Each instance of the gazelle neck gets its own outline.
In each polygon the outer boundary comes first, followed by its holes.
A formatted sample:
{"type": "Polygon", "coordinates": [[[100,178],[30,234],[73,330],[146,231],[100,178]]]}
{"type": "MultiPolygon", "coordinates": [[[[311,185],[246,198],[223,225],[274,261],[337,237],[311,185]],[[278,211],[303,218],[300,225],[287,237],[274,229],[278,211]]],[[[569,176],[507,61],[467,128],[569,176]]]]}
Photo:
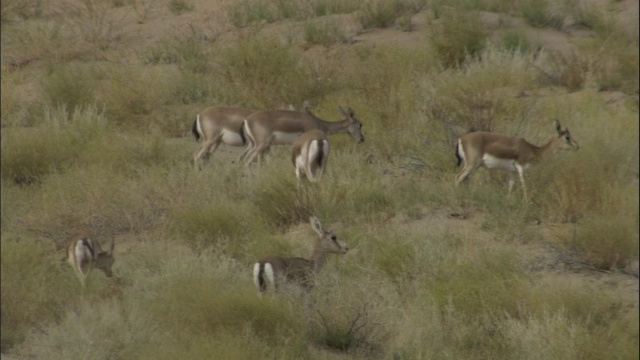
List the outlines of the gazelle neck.
{"type": "Polygon", "coordinates": [[[322,124],[324,129],[321,130],[323,130],[328,134],[335,134],[347,132],[347,130],[350,124],[350,120],[348,119],[344,119],[339,121],[333,122],[323,120],[318,118],[322,124]]]}
{"type": "Polygon", "coordinates": [[[532,151],[534,155],[534,158],[538,161],[542,160],[547,157],[554,151],[556,147],[556,143],[561,139],[557,137],[552,137],[554,138],[550,139],[547,143],[543,145],[538,147],[539,146],[532,145],[532,151]]]}
{"type": "Polygon", "coordinates": [[[325,265],[328,259],[329,253],[321,248],[320,246],[315,246],[312,256],[310,260],[311,266],[312,271],[316,274],[320,273],[320,272],[325,265]]]}

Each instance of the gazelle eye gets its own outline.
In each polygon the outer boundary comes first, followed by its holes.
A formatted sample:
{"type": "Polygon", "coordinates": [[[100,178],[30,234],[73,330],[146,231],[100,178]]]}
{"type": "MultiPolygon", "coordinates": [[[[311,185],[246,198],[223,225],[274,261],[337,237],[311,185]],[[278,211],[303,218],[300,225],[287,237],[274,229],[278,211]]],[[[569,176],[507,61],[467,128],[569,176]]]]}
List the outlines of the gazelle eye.
{"type": "Polygon", "coordinates": [[[331,238],[332,241],[337,241],[337,236],[336,235],[332,235],[331,238]]]}

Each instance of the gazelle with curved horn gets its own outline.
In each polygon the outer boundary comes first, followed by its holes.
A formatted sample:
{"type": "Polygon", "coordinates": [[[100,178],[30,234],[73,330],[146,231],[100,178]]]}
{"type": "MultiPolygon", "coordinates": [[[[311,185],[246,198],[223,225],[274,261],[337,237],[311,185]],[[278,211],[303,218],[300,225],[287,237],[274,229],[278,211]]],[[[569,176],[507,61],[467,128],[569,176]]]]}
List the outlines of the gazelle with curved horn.
{"type": "Polygon", "coordinates": [[[112,268],[114,261],[114,254],[115,242],[113,239],[109,251],[103,251],[99,242],[94,240],[87,236],[77,236],[72,238],[66,249],[66,260],[73,268],[81,282],[84,288],[86,279],[92,269],[96,268],[104,272],[107,277],[113,277],[112,268]]]}
{"type": "Polygon", "coordinates": [[[280,290],[286,285],[292,285],[307,292],[314,286],[315,277],[318,275],[325,265],[330,254],[345,254],[348,250],[347,244],[336,236],[332,231],[323,229],[321,224],[317,217],[311,216],[310,222],[313,229],[318,235],[314,247],[313,253],[310,259],[271,256],[263,258],[254,264],[253,272],[254,282],[261,295],[269,289],[276,291],[280,290]]]}
{"type": "Polygon", "coordinates": [[[341,121],[331,122],[320,119],[311,113],[307,104],[304,111],[276,110],[255,112],[246,119],[244,125],[245,132],[250,142],[248,153],[245,159],[245,165],[249,165],[257,158],[262,159],[271,145],[292,144],[298,136],[307,131],[315,129],[321,130],[328,135],[339,133],[348,133],[358,142],[363,142],[365,138],[362,133],[362,123],[357,119],[352,107],[346,111],[339,107],[340,113],[345,117],[341,121]]]}
{"type": "Polygon", "coordinates": [[[555,124],[557,134],[544,145],[540,146],[533,145],[524,139],[487,132],[471,132],[458,139],[456,149],[456,156],[458,160],[458,166],[463,162],[463,167],[456,177],[456,186],[468,178],[481,166],[491,169],[500,169],[510,172],[508,187],[508,194],[510,194],[515,181],[515,174],[517,173],[522,184],[525,202],[527,199],[527,191],[523,172],[532,164],[537,163],[558,149],[568,150],[573,149],[578,150],[579,146],[566,127],[563,131],[560,123],[556,119],[555,124]]]}
{"type": "Polygon", "coordinates": [[[325,171],[330,149],[328,140],[326,135],[323,131],[314,129],[301,134],[294,142],[292,148],[292,163],[295,168],[295,172],[299,185],[303,173],[310,182],[315,182],[319,181],[325,171]]]}
{"type": "MultiPolygon", "coordinates": [[[[197,170],[200,168],[199,162],[205,162],[222,143],[232,146],[243,146],[247,144],[243,126],[244,120],[256,110],[254,110],[238,107],[213,106],[205,109],[198,114],[196,119],[193,124],[192,131],[197,141],[202,136],[203,142],[199,149],[194,154],[194,164],[197,170]]],[[[246,154],[247,150],[246,151],[240,157],[241,161],[246,154]]]]}

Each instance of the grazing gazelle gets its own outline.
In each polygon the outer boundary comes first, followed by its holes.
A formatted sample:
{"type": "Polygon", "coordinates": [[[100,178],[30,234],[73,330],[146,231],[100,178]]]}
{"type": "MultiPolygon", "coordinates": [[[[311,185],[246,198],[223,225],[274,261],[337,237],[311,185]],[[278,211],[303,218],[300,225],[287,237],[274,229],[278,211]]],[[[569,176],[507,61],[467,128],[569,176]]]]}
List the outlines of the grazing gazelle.
{"type": "Polygon", "coordinates": [[[116,243],[112,240],[110,251],[103,251],[98,242],[86,236],[77,236],[68,244],[66,251],[67,262],[72,266],[81,282],[82,286],[84,287],[86,279],[92,269],[95,268],[102,270],[107,277],[113,277],[112,266],[114,262],[114,258],[113,254],[116,243]]]}
{"type": "Polygon", "coordinates": [[[358,142],[363,142],[362,126],[351,107],[346,112],[339,106],[339,111],[345,117],[342,121],[331,122],[320,119],[311,113],[306,104],[304,112],[285,110],[259,111],[248,116],[244,124],[244,129],[250,143],[246,151],[249,151],[245,159],[245,165],[251,164],[256,157],[262,159],[271,145],[292,144],[300,134],[313,129],[318,129],[329,135],[339,133],[348,133],[358,142]]]}
{"type": "MultiPolygon", "coordinates": [[[[233,146],[242,146],[246,145],[246,139],[243,128],[244,119],[256,110],[252,110],[238,107],[232,107],[214,106],[205,109],[197,115],[192,127],[192,131],[197,141],[200,137],[204,138],[201,147],[194,154],[194,165],[199,169],[199,161],[206,161],[220,145],[222,143],[233,146]]],[[[246,150],[241,156],[240,161],[246,154],[246,150]]]]}
{"type": "Polygon", "coordinates": [[[508,195],[510,194],[515,181],[515,174],[517,173],[522,184],[525,202],[527,199],[527,191],[524,179],[524,172],[530,165],[538,162],[557,149],[579,149],[579,145],[572,137],[568,129],[562,130],[561,124],[556,119],[555,123],[557,134],[543,146],[535,146],[524,139],[487,132],[471,132],[458,139],[456,149],[456,156],[458,160],[458,166],[463,163],[463,167],[456,177],[456,186],[473,174],[478,167],[483,166],[489,169],[499,169],[509,171],[508,195]]]}
{"type": "Polygon", "coordinates": [[[329,254],[345,254],[348,250],[347,244],[338,238],[332,231],[323,229],[321,224],[317,217],[313,216],[310,219],[311,226],[319,236],[316,240],[312,256],[310,259],[269,256],[262,259],[255,263],[253,270],[254,282],[261,295],[270,288],[276,291],[281,290],[286,285],[292,285],[307,292],[314,286],[315,276],[322,270],[328,259],[329,254]]]}
{"type": "Polygon", "coordinates": [[[301,176],[304,174],[310,182],[315,182],[319,181],[325,171],[330,149],[328,140],[326,135],[323,131],[314,129],[308,131],[297,137],[292,146],[292,161],[299,184],[301,180],[301,176]]]}

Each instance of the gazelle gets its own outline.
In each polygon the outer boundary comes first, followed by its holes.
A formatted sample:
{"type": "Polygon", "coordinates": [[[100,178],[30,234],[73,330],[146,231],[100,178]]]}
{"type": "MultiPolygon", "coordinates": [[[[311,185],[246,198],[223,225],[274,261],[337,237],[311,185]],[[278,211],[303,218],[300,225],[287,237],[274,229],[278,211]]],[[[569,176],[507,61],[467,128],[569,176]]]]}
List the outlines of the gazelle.
{"type": "Polygon", "coordinates": [[[112,266],[114,262],[114,256],[115,241],[112,240],[110,251],[103,251],[98,242],[86,236],[76,236],[68,245],[66,251],[66,258],[68,263],[72,266],[81,282],[82,286],[85,287],[85,280],[93,268],[101,269],[107,277],[113,277],[112,266]]]}
{"type": "Polygon", "coordinates": [[[328,259],[329,254],[345,254],[348,250],[347,244],[341,240],[330,230],[324,230],[320,222],[317,217],[311,216],[310,222],[313,229],[318,235],[311,258],[307,260],[302,258],[291,258],[271,256],[263,258],[254,264],[253,272],[254,282],[261,295],[270,288],[277,292],[286,285],[292,285],[301,289],[307,293],[314,285],[315,277],[324,267],[328,259]]]}
{"type": "MultiPolygon", "coordinates": [[[[214,106],[205,109],[197,115],[192,127],[192,131],[197,141],[202,136],[203,142],[199,149],[194,154],[194,165],[198,170],[200,160],[205,161],[209,158],[222,143],[232,146],[244,146],[247,142],[244,132],[243,124],[245,119],[256,110],[254,110],[237,107],[232,107],[214,106]]],[[[241,161],[246,154],[246,150],[240,157],[241,161]]]]}
{"type": "Polygon", "coordinates": [[[306,132],[297,137],[292,146],[292,162],[294,166],[299,185],[301,180],[301,176],[304,174],[310,182],[315,182],[319,181],[325,171],[330,149],[328,140],[326,135],[323,131],[314,129],[306,132]]]}
{"type": "Polygon", "coordinates": [[[352,107],[345,111],[339,106],[339,111],[345,117],[342,121],[332,122],[323,120],[312,114],[306,104],[304,112],[285,110],[259,111],[248,116],[244,124],[245,132],[249,140],[248,153],[245,159],[245,166],[251,164],[256,157],[262,159],[271,145],[292,144],[300,134],[313,129],[318,129],[329,135],[339,133],[348,133],[358,142],[363,142],[365,138],[362,133],[362,124],[356,117],[352,107]]]}
{"type": "Polygon", "coordinates": [[[509,171],[508,195],[510,194],[515,181],[515,174],[517,173],[522,184],[525,202],[527,199],[527,191],[523,172],[532,164],[537,163],[558,149],[568,150],[573,149],[578,150],[579,146],[566,127],[563,131],[560,123],[556,119],[555,123],[557,134],[544,145],[536,146],[528,142],[524,139],[486,132],[471,132],[458,139],[456,149],[456,156],[458,160],[458,166],[463,163],[463,167],[456,177],[456,186],[468,178],[481,166],[491,169],[499,169],[509,171]]]}

